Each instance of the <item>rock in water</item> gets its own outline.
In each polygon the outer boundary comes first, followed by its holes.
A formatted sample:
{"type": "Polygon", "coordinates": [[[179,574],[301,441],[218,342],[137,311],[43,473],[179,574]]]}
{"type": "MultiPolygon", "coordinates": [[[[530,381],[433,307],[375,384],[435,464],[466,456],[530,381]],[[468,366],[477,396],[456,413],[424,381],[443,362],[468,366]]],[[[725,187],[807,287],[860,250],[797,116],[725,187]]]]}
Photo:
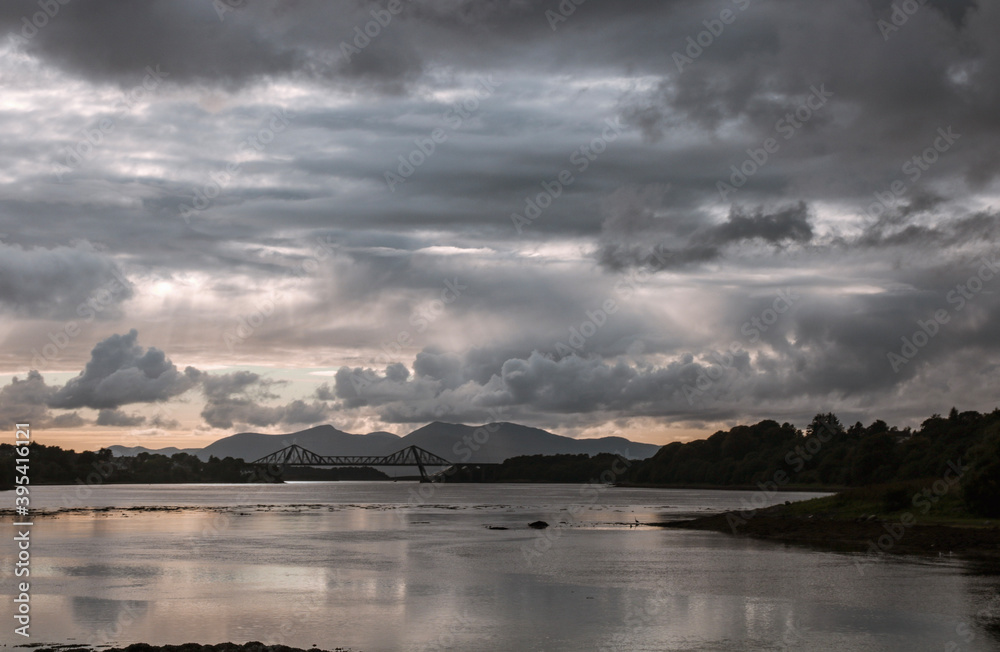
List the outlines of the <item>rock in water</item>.
{"type": "Polygon", "coordinates": [[[539,520],[531,523],[528,526],[534,529],[544,529],[550,526],[547,522],[539,520]]]}

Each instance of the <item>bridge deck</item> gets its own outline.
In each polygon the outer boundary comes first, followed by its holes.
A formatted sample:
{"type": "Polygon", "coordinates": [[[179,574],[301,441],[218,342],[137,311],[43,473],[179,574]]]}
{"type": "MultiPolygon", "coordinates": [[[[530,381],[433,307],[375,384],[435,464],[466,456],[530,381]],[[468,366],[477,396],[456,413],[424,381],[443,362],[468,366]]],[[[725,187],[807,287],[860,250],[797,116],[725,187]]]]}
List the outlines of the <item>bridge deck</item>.
{"type": "Polygon", "coordinates": [[[430,481],[424,467],[499,466],[491,464],[472,464],[454,463],[417,446],[410,446],[387,456],[323,456],[295,444],[255,460],[251,464],[261,466],[374,466],[417,466],[423,481],[430,481]]]}

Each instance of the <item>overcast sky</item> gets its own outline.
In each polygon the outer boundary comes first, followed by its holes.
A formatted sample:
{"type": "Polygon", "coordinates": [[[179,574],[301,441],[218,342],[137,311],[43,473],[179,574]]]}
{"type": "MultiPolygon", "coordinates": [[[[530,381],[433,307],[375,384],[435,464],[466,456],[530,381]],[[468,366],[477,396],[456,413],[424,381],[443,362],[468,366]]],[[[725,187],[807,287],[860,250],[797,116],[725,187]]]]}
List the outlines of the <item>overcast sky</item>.
{"type": "Polygon", "coordinates": [[[1000,251],[997,247],[1000,153],[1000,4],[968,0],[889,3],[885,0],[564,1],[78,0],[64,3],[11,0],[0,5],[0,135],[0,413],[5,427],[29,419],[39,440],[82,448],[112,444],[197,446],[238,431],[289,432],[323,422],[351,432],[407,432],[434,420],[474,423],[514,421],[573,436],[618,434],[653,443],[704,436],[721,427],[768,418],[804,425],[817,412],[834,411],[846,422],[879,418],[903,426],[950,408],[993,410],[1000,378],[1000,251]]]}

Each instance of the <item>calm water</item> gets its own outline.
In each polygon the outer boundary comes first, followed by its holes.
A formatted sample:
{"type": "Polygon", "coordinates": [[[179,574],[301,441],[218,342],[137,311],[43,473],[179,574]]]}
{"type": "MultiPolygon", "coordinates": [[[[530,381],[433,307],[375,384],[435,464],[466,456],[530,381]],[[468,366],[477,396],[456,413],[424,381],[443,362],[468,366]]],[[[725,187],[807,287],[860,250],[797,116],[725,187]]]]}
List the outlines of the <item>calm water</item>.
{"type": "MultiPolygon", "coordinates": [[[[859,556],[821,552],[715,534],[633,527],[635,523],[738,507],[748,493],[675,490],[582,489],[571,485],[450,485],[429,487],[408,483],[301,483],[274,486],[109,486],[86,492],[60,487],[33,487],[33,508],[107,508],[36,519],[32,537],[32,643],[163,643],[249,641],[359,650],[837,650],[997,650],[1000,577],[954,558],[923,559],[894,557],[858,564],[859,556]],[[136,506],[178,506],[174,511],[136,511],[136,506]],[[538,518],[554,526],[541,532],[526,526],[538,518]]],[[[5,616],[0,641],[17,644],[10,625],[11,594],[2,595],[5,616]]],[[[0,574],[13,578],[12,557],[5,550],[0,574]]],[[[773,501],[804,499],[811,494],[783,494],[773,501]]]]}

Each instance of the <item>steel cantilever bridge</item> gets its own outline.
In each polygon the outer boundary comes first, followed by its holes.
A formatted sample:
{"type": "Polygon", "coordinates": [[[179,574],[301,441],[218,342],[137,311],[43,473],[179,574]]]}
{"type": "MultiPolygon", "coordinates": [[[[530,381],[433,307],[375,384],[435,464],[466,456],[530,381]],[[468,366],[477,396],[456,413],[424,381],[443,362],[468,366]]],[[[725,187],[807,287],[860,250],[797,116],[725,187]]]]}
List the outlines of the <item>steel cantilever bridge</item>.
{"type": "Polygon", "coordinates": [[[497,467],[499,464],[474,464],[454,463],[417,446],[412,445],[392,454],[384,456],[363,455],[359,456],[322,456],[295,444],[255,460],[251,464],[261,466],[328,466],[332,467],[343,466],[397,466],[418,467],[422,482],[432,482],[432,477],[426,472],[426,467],[446,467],[447,470],[438,472],[433,476],[449,475],[458,469],[478,469],[482,470],[486,467],[497,467]]]}

